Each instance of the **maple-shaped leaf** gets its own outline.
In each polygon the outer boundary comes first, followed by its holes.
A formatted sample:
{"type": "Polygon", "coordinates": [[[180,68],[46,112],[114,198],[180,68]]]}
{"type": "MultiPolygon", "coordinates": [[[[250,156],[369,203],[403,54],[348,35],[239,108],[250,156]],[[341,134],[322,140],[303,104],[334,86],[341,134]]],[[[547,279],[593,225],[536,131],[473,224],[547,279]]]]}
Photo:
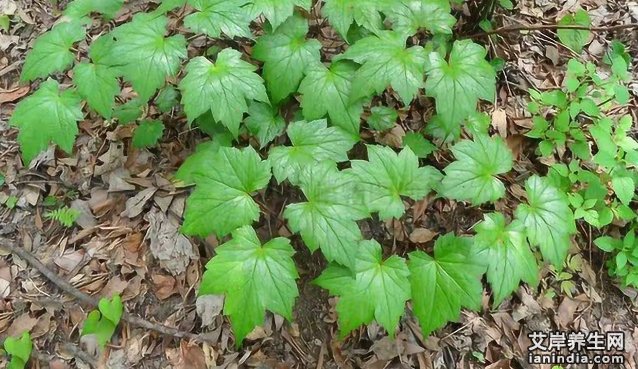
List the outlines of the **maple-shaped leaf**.
{"type": "Polygon", "coordinates": [[[534,286],[539,282],[539,270],[535,256],[531,250],[526,238],[524,225],[520,221],[516,220],[507,225],[504,217],[500,212],[491,214],[485,214],[484,221],[476,226],[475,246],[478,260],[485,262],[487,266],[487,279],[492,289],[495,308],[508,296],[518,288],[520,280],[534,286]]]}
{"type": "Polygon", "coordinates": [[[390,336],[394,337],[400,318],[404,313],[406,301],[410,298],[410,292],[409,271],[403,258],[395,255],[383,260],[381,246],[373,239],[360,242],[354,273],[346,268],[334,264],[329,266],[314,282],[322,287],[329,290],[331,294],[339,296],[339,300],[336,307],[338,318],[341,338],[345,337],[354,329],[363,324],[369,324],[374,320],[387,330],[390,336]]]}
{"type": "Polygon", "coordinates": [[[84,62],[76,65],[73,70],[73,80],[80,95],[87,100],[88,105],[106,119],[111,119],[113,108],[115,104],[115,97],[120,91],[120,86],[117,77],[117,73],[109,66],[84,62]]]}
{"type": "Polygon", "coordinates": [[[142,100],[147,100],[154,94],[156,90],[164,86],[167,77],[177,75],[182,60],[187,58],[186,41],[185,36],[179,35],[165,37],[168,17],[141,13],[134,16],[133,20],[119,26],[111,32],[115,40],[111,54],[117,56],[117,63],[125,80],[129,81],[142,100]]]}
{"type": "Polygon", "coordinates": [[[235,229],[258,220],[260,211],[259,207],[251,197],[251,193],[266,187],[271,177],[270,165],[268,161],[262,161],[257,152],[250,147],[241,150],[236,148],[228,147],[220,147],[218,151],[209,156],[210,160],[207,166],[191,174],[196,184],[195,191],[188,197],[182,230],[186,235],[196,235],[204,237],[213,233],[219,237],[223,237],[235,229]]]}
{"type": "Polygon", "coordinates": [[[352,82],[357,68],[354,63],[348,61],[334,62],[329,68],[319,62],[307,67],[306,74],[299,87],[299,91],[303,96],[301,103],[304,118],[308,120],[319,119],[328,116],[331,124],[340,127],[348,132],[358,136],[360,128],[360,117],[363,111],[362,101],[350,102],[349,98],[352,91],[352,82]]]}
{"type": "Polygon", "coordinates": [[[328,261],[334,261],[354,269],[356,256],[358,252],[358,244],[362,237],[357,221],[366,218],[369,214],[351,176],[337,170],[336,163],[329,161],[323,161],[304,168],[299,175],[299,185],[308,201],[291,204],[286,207],[284,214],[292,231],[300,233],[304,242],[311,251],[321,248],[323,254],[328,261]]]}
{"type": "Polygon", "coordinates": [[[427,58],[424,49],[420,46],[405,47],[406,37],[397,32],[387,31],[382,31],[375,35],[366,37],[359,40],[348,48],[338,59],[349,59],[361,64],[355,75],[352,84],[351,103],[373,95],[382,93],[389,85],[397,92],[404,104],[409,105],[416,95],[419,89],[423,87],[423,77],[427,58]]]}
{"type": "Polygon", "coordinates": [[[496,176],[512,170],[513,160],[512,153],[505,142],[499,137],[490,137],[486,135],[476,135],[473,140],[463,140],[453,146],[451,150],[456,159],[444,169],[445,175],[439,191],[447,197],[458,200],[467,201],[477,205],[487,202],[492,202],[504,196],[505,192],[505,186],[496,176]]]}
{"type": "Polygon", "coordinates": [[[435,98],[437,112],[440,117],[451,124],[459,124],[475,111],[479,99],[491,101],[495,97],[496,75],[495,70],[485,58],[487,53],[484,47],[474,43],[470,40],[454,41],[448,62],[439,52],[430,52],[429,57],[429,63],[427,63],[427,79],[425,85],[425,90],[427,95],[435,98]]]}
{"type": "Polygon", "coordinates": [[[112,40],[107,37],[100,37],[94,41],[89,49],[89,56],[92,62],[83,62],[76,65],[73,70],[73,80],[80,95],[87,100],[88,105],[106,119],[111,119],[115,102],[115,96],[119,94],[120,90],[117,70],[109,65],[107,48],[113,45],[112,40]]]}
{"type": "Polygon", "coordinates": [[[248,102],[253,100],[268,103],[268,97],[261,77],[255,73],[256,67],[249,63],[241,60],[241,52],[228,48],[220,51],[214,64],[202,56],[191,59],[185,68],[187,73],[179,85],[182,95],[182,103],[188,119],[192,121],[206,112],[211,111],[214,118],[228,128],[234,135],[238,137],[239,129],[244,114],[248,109],[248,102]]]}
{"type": "Polygon", "coordinates": [[[408,266],[410,271],[410,276],[413,311],[419,320],[424,336],[443,326],[449,321],[458,321],[462,307],[474,310],[480,309],[483,289],[481,280],[486,267],[473,256],[471,239],[466,237],[457,237],[452,234],[448,234],[438,238],[434,244],[434,258],[422,251],[416,251],[409,254],[408,266]]]}
{"type": "Polygon", "coordinates": [[[364,197],[365,203],[371,212],[379,212],[380,219],[399,218],[406,212],[402,196],[408,197],[414,200],[419,200],[425,197],[438,182],[441,178],[441,174],[432,166],[419,167],[419,159],[410,148],[405,148],[398,154],[388,147],[372,145],[367,145],[368,161],[356,160],[351,161],[351,167],[348,171],[357,177],[358,186],[364,197]]]}
{"type": "Polygon", "coordinates": [[[21,81],[31,81],[38,78],[43,78],[55,72],[62,72],[71,66],[75,59],[75,54],[69,50],[73,44],[85,38],[86,31],[82,23],[76,20],[71,20],[73,21],[60,23],[56,25],[49,31],[43,34],[36,39],[31,50],[27,54],[20,77],[21,81]]]}
{"type": "Polygon", "coordinates": [[[207,264],[198,293],[198,295],[217,294],[225,294],[224,313],[229,316],[236,339],[236,345],[239,346],[243,340],[255,327],[264,323],[266,309],[289,320],[292,320],[292,308],[298,293],[296,282],[298,274],[292,258],[294,251],[287,238],[275,238],[262,245],[253,228],[248,225],[233,231],[231,240],[214,249],[216,254],[207,264]]]}
{"type": "Polygon", "coordinates": [[[274,139],[282,134],[286,127],[286,122],[276,109],[267,104],[259,102],[252,102],[248,111],[248,116],[245,120],[245,125],[252,134],[256,136],[259,141],[261,149],[264,147],[274,139]]]}
{"type": "Polygon", "coordinates": [[[448,0],[401,0],[394,6],[387,9],[386,13],[392,24],[392,29],[398,32],[409,36],[416,34],[419,30],[423,28],[435,34],[452,34],[452,27],[456,22],[456,18],[451,14],[451,8],[448,0]]]}
{"type": "Polygon", "coordinates": [[[184,25],[190,29],[197,33],[203,33],[212,38],[219,38],[222,33],[231,38],[236,36],[248,38],[253,38],[249,26],[252,19],[246,8],[250,1],[248,0],[188,0],[189,5],[198,10],[184,18],[184,25]]]}
{"type": "Polygon", "coordinates": [[[21,147],[23,161],[28,163],[41,152],[47,149],[51,142],[55,143],[67,153],[71,153],[78,131],[77,122],[84,118],[81,107],[81,99],[74,90],[69,89],[60,91],[58,82],[50,79],[41,84],[38,90],[18,103],[9,121],[11,125],[19,128],[18,141],[21,147]]]}
{"type": "Polygon", "coordinates": [[[252,57],[260,61],[264,62],[263,75],[272,98],[273,103],[277,104],[297,90],[307,67],[320,62],[320,55],[321,43],[314,39],[307,40],[308,24],[304,18],[298,15],[294,15],[287,20],[273,32],[259,37],[253,49],[252,57]]]}
{"type": "Polygon", "coordinates": [[[246,6],[252,20],[263,14],[265,18],[269,21],[273,29],[275,29],[281,25],[286,19],[293,15],[295,5],[307,11],[309,11],[312,4],[312,0],[251,0],[249,5],[246,6]]]}
{"type": "Polygon", "coordinates": [[[331,160],[337,162],[343,162],[348,160],[347,152],[353,147],[356,142],[350,134],[337,127],[327,127],[327,120],[318,120],[310,122],[302,121],[289,124],[287,134],[293,146],[277,146],[272,148],[269,153],[269,158],[273,165],[273,173],[279,184],[287,179],[292,183],[297,183],[298,176],[302,168],[324,160],[331,160]]]}
{"type": "Polygon", "coordinates": [[[64,11],[64,15],[73,19],[80,19],[94,12],[102,14],[105,19],[109,20],[113,18],[122,7],[124,0],[101,0],[97,1],[93,0],[74,0],[68,4],[64,11]]]}
{"type": "Polygon", "coordinates": [[[573,214],[569,206],[569,202],[565,194],[553,186],[545,179],[534,175],[527,180],[525,185],[527,196],[527,204],[520,204],[517,208],[515,213],[517,218],[525,225],[527,234],[530,244],[538,246],[544,258],[558,268],[562,267],[571,243],[570,235],[576,232],[576,228],[573,214]]]}
{"type": "Polygon", "coordinates": [[[352,24],[354,23],[373,32],[377,32],[383,29],[383,23],[382,12],[387,9],[392,7],[398,2],[395,0],[325,0],[322,9],[322,14],[342,37],[346,41],[348,38],[348,32],[352,24]]]}

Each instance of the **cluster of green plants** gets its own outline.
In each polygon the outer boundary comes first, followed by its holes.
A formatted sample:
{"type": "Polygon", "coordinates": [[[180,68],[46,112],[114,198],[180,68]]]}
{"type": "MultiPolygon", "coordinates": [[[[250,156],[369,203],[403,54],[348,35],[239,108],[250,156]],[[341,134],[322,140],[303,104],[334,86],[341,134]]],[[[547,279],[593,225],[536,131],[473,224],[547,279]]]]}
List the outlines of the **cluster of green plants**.
{"type": "MultiPolygon", "coordinates": [[[[161,112],[183,112],[189,124],[194,124],[212,138],[198,146],[176,173],[177,183],[194,187],[186,206],[182,231],[189,236],[214,236],[226,240],[206,266],[198,294],[225,294],[224,312],[230,319],[238,346],[253,328],[263,323],[267,309],[290,320],[296,296],[298,273],[292,257],[295,251],[289,238],[279,237],[261,243],[253,226],[262,219],[260,206],[253,196],[273,182],[300,191],[304,201],[287,204],[283,213],[288,226],[312,252],[319,249],[330,265],[314,282],[339,298],[337,309],[341,337],[374,319],[393,336],[409,301],[425,335],[458,318],[462,308],[480,309],[485,276],[492,290],[493,306],[497,306],[523,282],[536,285],[542,260],[561,269],[576,229],[572,194],[552,177],[530,176],[525,182],[526,200],[517,206],[511,218],[500,212],[489,212],[471,236],[448,233],[437,238],[432,253],[417,249],[407,255],[388,255],[376,240],[365,240],[357,222],[371,218],[383,220],[404,218],[407,204],[432,194],[486,208],[507,195],[503,178],[513,169],[513,155],[502,138],[489,135],[490,117],[476,111],[479,100],[495,100],[496,70],[486,58],[486,48],[470,40],[454,40],[452,29],[456,22],[449,0],[323,0],[320,14],[348,46],[344,52],[330,57],[323,49],[309,0],[169,0],[98,37],[91,36],[90,14],[97,13],[108,19],[116,15],[122,0],[99,2],[75,0],[66,7],[64,19],[36,41],[25,61],[22,80],[44,79],[37,90],[18,104],[10,121],[18,129],[23,158],[27,163],[52,142],[65,152],[72,152],[79,121],[100,116],[110,124],[138,123],[132,145],[146,148],[158,142],[164,129],[160,116],[149,117],[147,104],[155,104],[161,112]],[[422,131],[407,132],[401,150],[361,140],[363,112],[369,112],[364,129],[388,130],[397,122],[398,110],[378,104],[376,96],[387,93],[404,112],[417,97],[435,100],[436,114],[422,131]],[[439,148],[425,138],[426,134],[442,145],[449,145],[454,159],[441,170],[427,164],[427,156],[439,148]],[[185,34],[206,35],[217,45],[189,58],[188,38],[173,29],[186,29],[185,34]],[[72,86],[62,86],[49,75],[72,69],[72,86]],[[167,28],[173,9],[184,9],[183,27],[167,28]],[[72,46],[89,37],[89,53],[77,61],[72,46]],[[249,53],[218,45],[233,45],[232,38],[251,44],[249,53]],[[119,96],[123,85],[132,87],[137,97],[124,102],[119,96]],[[362,158],[353,147],[365,145],[366,156],[362,158]]],[[[581,96],[575,119],[591,107],[581,96]]],[[[573,78],[593,78],[587,69],[573,78]]],[[[558,108],[573,112],[560,101],[558,108]]],[[[535,93],[535,100],[548,100],[535,93]]]]}
{"type": "Polygon", "coordinates": [[[635,198],[638,179],[638,143],[632,136],[631,131],[634,125],[631,115],[623,115],[616,113],[629,102],[630,95],[626,84],[632,80],[629,70],[631,59],[621,42],[613,41],[603,60],[604,68],[599,68],[592,62],[583,63],[576,59],[569,60],[562,88],[543,92],[529,91],[532,99],[527,109],[534,114],[533,128],[527,135],[541,140],[538,149],[541,156],[561,159],[549,168],[548,177],[552,184],[567,194],[576,219],[581,219],[592,227],[602,230],[613,223],[626,231],[626,237],[618,239],[603,235],[593,242],[602,250],[613,254],[608,264],[610,274],[621,278],[625,285],[638,286],[638,251],[634,251],[633,233],[636,226],[635,198]]]}
{"type": "MultiPolygon", "coordinates": [[[[111,299],[103,298],[99,300],[98,309],[90,311],[82,329],[81,336],[94,336],[99,348],[104,349],[106,345],[111,339],[120,321],[123,311],[123,305],[119,295],[114,295],[111,299]]],[[[3,343],[4,349],[4,354],[8,355],[10,359],[7,369],[24,369],[31,356],[33,348],[33,343],[29,332],[25,330],[19,338],[13,337],[7,337],[3,343]]]]}

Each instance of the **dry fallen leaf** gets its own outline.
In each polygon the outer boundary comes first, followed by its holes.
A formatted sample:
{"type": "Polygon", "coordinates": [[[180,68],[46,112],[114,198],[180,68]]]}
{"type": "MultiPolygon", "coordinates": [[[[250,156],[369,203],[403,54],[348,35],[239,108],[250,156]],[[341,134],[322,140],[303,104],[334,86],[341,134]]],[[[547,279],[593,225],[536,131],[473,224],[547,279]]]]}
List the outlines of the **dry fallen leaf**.
{"type": "Polygon", "coordinates": [[[501,137],[506,138],[508,134],[507,127],[507,117],[506,112],[502,109],[495,109],[492,115],[492,125],[497,131],[501,137]]]}
{"type": "Polygon", "coordinates": [[[220,314],[222,310],[224,303],[224,295],[205,295],[203,296],[199,296],[196,301],[196,310],[202,321],[202,327],[206,327],[213,323],[214,318],[220,314]]]}
{"type": "Polygon", "coordinates": [[[31,331],[38,321],[38,319],[31,317],[29,313],[24,313],[17,318],[15,318],[6,332],[7,336],[20,336],[23,332],[27,331],[31,331]]]}
{"type": "Polygon", "coordinates": [[[145,238],[149,239],[151,252],[160,262],[160,265],[174,275],[180,274],[184,272],[191,259],[196,259],[197,257],[189,240],[179,232],[179,221],[170,218],[158,209],[154,207],[145,215],[144,219],[150,223],[145,238]]]}
{"type": "MultiPolygon", "coordinates": [[[[17,100],[26,95],[30,90],[30,86],[25,86],[21,87],[15,88],[11,90],[3,90],[0,94],[0,104],[8,102],[12,102],[17,100]]],[[[4,49],[5,42],[13,43],[17,42],[20,38],[16,36],[7,36],[3,35],[4,41],[0,41],[0,43],[4,46],[0,46],[1,49],[4,49]]]]}
{"type": "Polygon", "coordinates": [[[177,292],[176,288],[176,281],[174,277],[157,274],[152,276],[152,280],[154,285],[154,292],[158,299],[162,300],[166,299],[177,292]]]}
{"type": "Polygon", "coordinates": [[[438,233],[425,228],[418,228],[413,230],[409,237],[410,241],[411,241],[415,243],[426,243],[430,241],[435,238],[438,234],[438,233]]]}
{"type": "Polygon", "coordinates": [[[157,190],[157,188],[152,187],[144,190],[140,192],[135,196],[131,198],[126,201],[126,208],[120,215],[124,217],[133,218],[137,216],[142,213],[147,202],[150,200],[157,190]]]}

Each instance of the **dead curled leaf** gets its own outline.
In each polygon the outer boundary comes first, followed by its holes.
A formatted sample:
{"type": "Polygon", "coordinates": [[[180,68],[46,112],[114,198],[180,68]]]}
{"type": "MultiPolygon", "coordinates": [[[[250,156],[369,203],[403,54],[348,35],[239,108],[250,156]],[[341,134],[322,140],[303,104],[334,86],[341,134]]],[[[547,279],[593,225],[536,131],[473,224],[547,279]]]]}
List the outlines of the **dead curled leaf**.
{"type": "Polygon", "coordinates": [[[145,215],[144,219],[150,223],[145,238],[149,240],[151,253],[160,261],[160,265],[172,274],[177,275],[185,272],[188,265],[191,259],[196,259],[197,257],[189,240],[179,232],[179,223],[176,219],[172,219],[155,207],[154,207],[145,215]]]}

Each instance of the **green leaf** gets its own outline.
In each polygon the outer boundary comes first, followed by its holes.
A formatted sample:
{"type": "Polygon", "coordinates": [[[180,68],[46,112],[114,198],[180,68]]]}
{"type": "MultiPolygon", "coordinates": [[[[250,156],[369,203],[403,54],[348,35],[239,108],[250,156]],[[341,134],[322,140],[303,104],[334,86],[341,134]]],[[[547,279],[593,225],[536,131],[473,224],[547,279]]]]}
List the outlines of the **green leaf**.
{"type": "Polygon", "coordinates": [[[164,125],[162,121],[156,120],[143,120],[135,130],[132,140],[132,143],[135,148],[143,148],[155,146],[161,138],[163,134],[164,129],[164,125]]]}
{"type": "Polygon", "coordinates": [[[391,0],[325,0],[322,10],[322,14],[342,37],[347,41],[348,39],[348,31],[353,22],[362,27],[373,32],[377,32],[383,29],[383,22],[381,12],[389,7],[397,1],[391,0]]]}
{"type": "Polygon", "coordinates": [[[181,60],[187,59],[186,40],[181,34],[168,37],[164,37],[168,20],[166,16],[153,16],[149,14],[139,13],[130,22],[122,24],[112,31],[115,42],[111,54],[117,56],[118,64],[125,80],[131,83],[141,100],[147,100],[154,94],[156,90],[164,86],[167,77],[175,76],[180,68],[181,60]]]}
{"type": "Polygon", "coordinates": [[[478,262],[471,253],[472,243],[470,238],[455,237],[452,233],[438,238],[434,244],[434,258],[422,251],[416,251],[409,254],[408,266],[410,271],[410,277],[413,311],[419,320],[424,336],[429,336],[434,330],[443,326],[449,321],[457,321],[462,308],[477,310],[481,307],[481,303],[483,287],[481,281],[482,276],[485,271],[485,266],[478,262]]]}
{"type": "Polygon", "coordinates": [[[390,31],[382,31],[375,35],[361,39],[347,49],[345,53],[341,55],[338,59],[349,59],[361,64],[355,75],[352,84],[351,102],[355,102],[383,92],[389,85],[396,91],[405,105],[409,105],[416,95],[419,89],[423,87],[423,77],[426,61],[425,51],[421,46],[405,47],[406,37],[398,33],[390,31]]]}
{"type": "Polygon", "coordinates": [[[84,118],[81,108],[81,98],[72,90],[59,91],[59,84],[54,80],[47,80],[41,84],[37,91],[17,104],[9,123],[19,128],[18,141],[21,145],[23,161],[28,163],[41,152],[48,148],[49,143],[54,142],[67,153],[71,153],[78,131],[77,122],[84,118]]]}
{"type": "Polygon", "coordinates": [[[31,355],[33,344],[29,332],[26,331],[22,333],[21,337],[17,339],[13,337],[7,337],[4,342],[4,350],[10,355],[11,359],[8,365],[8,369],[24,369],[31,355]]]}
{"type": "Polygon", "coordinates": [[[328,261],[334,261],[354,270],[355,260],[358,253],[358,244],[362,237],[357,221],[366,218],[369,214],[360,193],[356,189],[356,184],[351,176],[339,171],[334,162],[325,161],[305,167],[299,175],[299,185],[307,200],[306,202],[291,204],[287,206],[284,215],[292,231],[300,233],[304,242],[311,251],[321,248],[323,254],[328,261]]]}
{"type": "Polygon", "coordinates": [[[634,181],[631,177],[627,176],[613,176],[611,182],[612,187],[616,195],[623,205],[629,205],[632,200],[634,196],[636,186],[634,181]]]}
{"type": "Polygon", "coordinates": [[[371,108],[371,114],[367,120],[367,124],[373,129],[377,130],[382,131],[390,129],[394,127],[398,118],[398,114],[396,110],[392,108],[384,106],[376,106],[371,108]]]}
{"type": "Polygon", "coordinates": [[[75,59],[75,54],[69,50],[73,44],[85,38],[86,31],[83,25],[78,21],[71,21],[57,24],[49,31],[37,38],[32,49],[26,56],[20,77],[21,81],[31,81],[39,78],[43,78],[53,73],[64,71],[70,67],[75,59]]]}
{"type": "Polygon", "coordinates": [[[102,0],[98,1],[92,0],[74,0],[68,4],[64,11],[64,15],[73,19],[77,19],[78,20],[90,14],[95,12],[103,14],[104,18],[108,20],[112,19],[122,7],[124,0],[102,0]]]}
{"type": "Polygon", "coordinates": [[[129,101],[124,104],[115,107],[112,113],[113,118],[117,119],[119,124],[124,125],[128,124],[136,120],[142,116],[143,112],[143,108],[145,104],[140,100],[136,98],[129,101]]]}
{"type": "Polygon", "coordinates": [[[229,316],[236,338],[236,346],[240,345],[246,335],[255,327],[264,323],[266,309],[291,320],[294,301],[298,294],[296,282],[298,275],[292,258],[294,251],[287,238],[274,238],[262,246],[253,228],[247,225],[234,231],[231,240],[215,249],[216,255],[207,263],[198,295],[217,294],[226,294],[224,313],[229,316]]]}
{"type": "Polygon", "coordinates": [[[156,14],[164,14],[177,8],[180,8],[186,5],[187,0],[161,0],[161,4],[159,6],[154,12],[156,14]]]}
{"type": "Polygon", "coordinates": [[[422,134],[415,132],[408,132],[403,138],[403,142],[404,146],[408,147],[420,158],[425,158],[429,155],[436,150],[436,146],[426,139],[422,134]]]}
{"type": "Polygon", "coordinates": [[[98,307],[102,316],[110,321],[114,325],[119,324],[121,317],[123,313],[123,306],[120,295],[114,295],[111,299],[101,298],[99,302],[98,307]]]}
{"type": "Polygon", "coordinates": [[[495,176],[509,172],[512,168],[513,160],[511,152],[504,141],[499,137],[489,137],[485,135],[476,135],[472,141],[464,140],[454,145],[451,149],[456,159],[444,169],[445,174],[439,191],[447,197],[458,200],[468,201],[475,205],[479,205],[486,202],[493,202],[505,195],[505,185],[495,176]]]}
{"type": "Polygon", "coordinates": [[[499,0],[499,5],[505,9],[508,10],[512,10],[514,7],[514,5],[511,0],[499,0]]]}
{"type": "Polygon", "coordinates": [[[489,128],[491,125],[491,118],[488,114],[479,112],[472,112],[468,117],[466,123],[466,129],[473,137],[479,135],[489,135],[489,128]]]}
{"type": "Polygon", "coordinates": [[[308,23],[303,17],[296,15],[291,17],[273,32],[260,37],[254,46],[252,55],[255,59],[264,62],[263,74],[268,90],[271,94],[273,102],[277,104],[296,91],[304,76],[307,67],[320,62],[320,55],[321,43],[314,39],[307,40],[306,35],[308,31],[308,23]]]}
{"type": "Polygon", "coordinates": [[[172,85],[168,85],[160,91],[156,98],[155,97],[155,102],[160,112],[166,113],[170,111],[180,103],[178,101],[179,93],[172,85]]]}
{"type": "Polygon", "coordinates": [[[439,52],[430,52],[425,87],[427,95],[435,98],[437,113],[442,119],[452,124],[459,124],[475,111],[479,99],[491,101],[495,98],[496,75],[494,70],[485,58],[486,54],[485,48],[468,40],[454,41],[448,63],[439,52]]]}
{"type": "Polygon", "coordinates": [[[214,119],[220,122],[230,130],[233,135],[238,136],[240,124],[244,114],[248,109],[247,101],[253,100],[268,103],[268,99],[262,78],[255,73],[256,67],[251,64],[241,60],[241,52],[228,48],[220,51],[214,64],[204,57],[198,57],[191,59],[186,67],[187,74],[180,83],[179,87],[182,92],[182,103],[187,116],[191,122],[196,118],[210,110],[214,119]]]}
{"type": "Polygon", "coordinates": [[[2,29],[5,33],[8,32],[9,32],[11,20],[10,16],[6,14],[0,14],[0,29],[2,29]]]}
{"type": "Polygon", "coordinates": [[[113,107],[115,104],[115,96],[119,94],[120,88],[116,71],[108,66],[84,62],[76,65],[73,70],[73,80],[77,88],[78,94],[87,100],[88,105],[106,119],[110,119],[113,113],[113,107]]]}
{"type": "Polygon", "coordinates": [[[336,307],[340,330],[340,337],[344,338],[354,329],[363,324],[369,324],[374,320],[387,330],[390,336],[394,337],[400,318],[404,313],[406,301],[410,298],[409,272],[404,259],[395,255],[383,260],[381,246],[375,240],[360,241],[354,275],[347,279],[344,267],[332,264],[314,281],[321,287],[329,290],[331,294],[340,296],[336,307]]]}
{"type": "Polygon", "coordinates": [[[426,29],[434,34],[441,34],[452,35],[452,27],[456,22],[456,18],[451,14],[451,8],[448,0],[401,0],[394,6],[389,8],[386,12],[394,30],[407,36],[415,35],[421,29],[426,29]]]}
{"type": "Polygon", "coordinates": [[[253,38],[249,26],[252,20],[246,6],[251,2],[248,0],[188,0],[189,5],[198,10],[184,18],[184,25],[196,33],[203,33],[212,38],[219,38],[222,33],[231,38],[236,37],[253,38]]]}
{"type": "Polygon", "coordinates": [[[475,227],[476,232],[475,243],[478,260],[487,263],[487,279],[492,289],[495,308],[508,296],[518,288],[519,281],[523,281],[533,286],[537,285],[539,281],[539,269],[535,257],[528,244],[523,224],[516,220],[507,225],[504,216],[500,213],[485,214],[485,219],[475,227]]]}
{"type": "Polygon", "coordinates": [[[611,237],[607,236],[603,236],[594,240],[594,243],[597,247],[606,252],[612,252],[617,249],[621,250],[623,245],[621,240],[611,237]]]}
{"type": "Polygon", "coordinates": [[[115,331],[116,327],[110,320],[104,318],[102,314],[97,310],[92,310],[88,315],[83,325],[81,336],[94,335],[100,347],[104,348],[111,339],[115,331]]]}
{"type": "Polygon", "coordinates": [[[214,157],[214,154],[218,152],[220,147],[223,146],[229,147],[233,144],[224,145],[218,140],[211,141],[206,141],[199,144],[197,146],[194,153],[187,157],[187,158],[182,164],[175,175],[175,179],[182,181],[186,184],[195,184],[195,173],[198,172],[207,170],[214,157]]]}
{"type": "Polygon", "coordinates": [[[81,214],[79,210],[65,206],[60,208],[53,211],[46,212],[43,216],[47,219],[52,219],[57,221],[64,226],[68,228],[72,227],[75,222],[80,215],[81,214]]]}
{"type": "Polygon", "coordinates": [[[123,305],[119,295],[114,295],[112,299],[102,298],[98,304],[98,310],[94,310],[89,313],[82,329],[81,335],[95,335],[99,345],[103,348],[110,341],[115,330],[120,321],[123,311],[123,305]]]}
{"type": "Polygon", "coordinates": [[[251,0],[250,3],[246,8],[252,19],[254,19],[263,14],[265,18],[269,21],[273,29],[277,28],[288,18],[293,15],[295,6],[299,7],[309,12],[312,4],[312,0],[251,0]]]}
{"type": "Polygon", "coordinates": [[[323,160],[331,160],[337,162],[343,162],[348,160],[347,152],[353,147],[356,142],[350,134],[337,127],[327,127],[327,120],[318,120],[310,122],[302,121],[289,124],[287,132],[293,146],[278,146],[271,149],[268,157],[273,164],[273,173],[279,184],[287,179],[292,183],[296,183],[300,172],[302,168],[323,160]]]}
{"type": "MultiPolygon", "coordinates": [[[[587,42],[590,35],[590,30],[557,29],[557,34],[561,43],[568,47],[577,53],[580,53],[587,42]]],[[[575,25],[587,27],[591,26],[591,20],[589,14],[584,9],[580,9],[573,14],[569,14],[563,17],[558,23],[560,25],[575,25]]]]}
{"type": "Polygon", "coordinates": [[[307,67],[306,74],[299,87],[299,91],[303,96],[301,103],[304,119],[309,120],[314,120],[329,116],[331,124],[340,127],[346,131],[358,136],[360,128],[360,117],[363,111],[362,102],[351,103],[349,99],[352,89],[352,82],[356,69],[354,63],[343,61],[334,63],[328,68],[320,63],[315,63],[307,67]]]}
{"type": "Polygon", "coordinates": [[[529,243],[539,247],[544,258],[558,268],[562,266],[570,246],[570,235],[576,232],[573,214],[569,206],[569,202],[565,194],[549,184],[547,180],[537,176],[532,176],[525,183],[528,204],[520,204],[517,208],[515,213],[517,218],[526,226],[529,243]]]}
{"type": "Polygon", "coordinates": [[[352,160],[350,172],[358,178],[358,185],[364,197],[365,203],[371,212],[379,212],[380,219],[399,218],[405,213],[405,207],[401,196],[405,196],[415,200],[419,200],[425,197],[438,182],[442,175],[434,168],[430,166],[420,167],[418,158],[410,148],[404,148],[398,155],[391,148],[382,146],[368,145],[368,161],[352,160]]]}
{"type": "Polygon", "coordinates": [[[212,233],[221,238],[241,226],[248,225],[259,219],[260,208],[249,194],[266,187],[271,178],[270,163],[266,161],[262,161],[257,152],[250,147],[240,150],[235,148],[221,147],[211,156],[207,166],[192,174],[196,184],[195,191],[188,197],[182,230],[186,235],[196,235],[204,237],[212,233]]]}
{"type": "Polygon", "coordinates": [[[461,125],[457,123],[452,124],[451,122],[438,115],[434,115],[428,122],[424,130],[426,133],[446,143],[450,143],[455,141],[459,139],[461,134],[461,125]]]}
{"type": "Polygon", "coordinates": [[[259,141],[261,148],[265,147],[270,142],[282,134],[286,127],[286,122],[276,109],[267,104],[258,102],[252,102],[248,111],[249,116],[245,120],[246,126],[251,133],[256,136],[259,141]]]}

